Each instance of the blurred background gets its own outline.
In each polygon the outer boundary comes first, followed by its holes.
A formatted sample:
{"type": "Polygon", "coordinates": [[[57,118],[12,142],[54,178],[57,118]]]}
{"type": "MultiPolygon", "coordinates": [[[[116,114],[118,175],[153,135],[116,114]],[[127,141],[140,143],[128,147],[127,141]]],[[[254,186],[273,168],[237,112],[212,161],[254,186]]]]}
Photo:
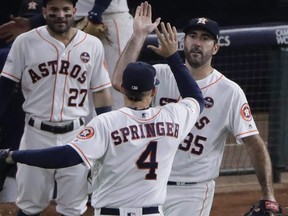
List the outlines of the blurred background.
{"type": "MultiPolygon", "coordinates": [[[[146,0],[153,6],[153,18],[161,17],[163,21],[169,21],[178,28],[182,28],[186,24],[188,20],[194,17],[204,16],[213,19],[218,22],[220,26],[250,25],[275,22],[288,22],[288,0],[197,0],[199,1],[191,0],[146,0]]],[[[132,13],[134,13],[136,7],[143,1],[139,0],[128,0],[129,5],[132,13]]]]}

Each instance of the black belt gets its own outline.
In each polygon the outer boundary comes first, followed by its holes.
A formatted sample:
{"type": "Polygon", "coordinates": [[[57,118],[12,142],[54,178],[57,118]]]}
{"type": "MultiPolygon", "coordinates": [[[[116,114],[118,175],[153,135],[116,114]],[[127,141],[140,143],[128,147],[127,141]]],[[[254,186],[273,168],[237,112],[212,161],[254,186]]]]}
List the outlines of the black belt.
{"type": "MultiPolygon", "coordinates": [[[[50,125],[44,123],[46,122],[41,122],[40,128],[41,130],[57,134],[62,134],[73,131],[73,130],[77,128],[74,128],[74,124],[73,119],[69,124],[57,125],[54,126],[50,125]]],[[[33,118],[30,118],[28,122],[29,125],[33,127],[34,127],[35,121],[33,118]]],[[[85,123],[84,122],[82,118],[81,118],[79,118],[80,127],[81,126],[85,123]]]]}
{"type": "Polygon", "coordinates": [[[198,183],[196,182],[178,182],[168,181],[167,185],[173,185],[182,186],[195,185],[198,183]]]}
{"type": "MultiPolygon", "coordinates": [[[[102,215],[120,215],[120,210],[117,208],[101,208],[100,213],[102,215]]],[[[143,215],[159,213],[159,208],[157,207],[143,207],[142,209],[142,213],[143,215]]]]}

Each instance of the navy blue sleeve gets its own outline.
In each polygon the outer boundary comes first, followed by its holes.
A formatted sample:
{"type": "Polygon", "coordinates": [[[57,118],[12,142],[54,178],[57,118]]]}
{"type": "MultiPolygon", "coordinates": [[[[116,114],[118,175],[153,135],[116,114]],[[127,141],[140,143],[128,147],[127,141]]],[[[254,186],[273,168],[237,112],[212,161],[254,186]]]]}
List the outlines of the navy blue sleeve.
{"type": "Polygon", "coordinates": [[[191,75],[188,69],[182,61],[182,60],[178,52],[177,52],[167,58],[167,62],[171,69],[174,75],[180,94],[182,98],[189,97],[195,98],[198,102],[200,106],[200,111],[201,113],[204,108],[204,99],[201,90],[198,85],[194,79],[191,75]]]}
{"type": "Polygon", "coordinates": [[[16,82],[13,81],[5,77],[1,76],[0,79],[0,102],[1,100],[0,107],[0,119],[1,117],[5,111],[8,105],[10,100],[13,93],[16,82]]]}
{"type": "Polygon", "coordinates": [[[83,161],[79,154],[70,146],[69,145],[66,145],[62,146],[54,147],[42,149],[24,150],[20,150],[14,151],[12,153],[12,158],[14,162],[17,162],[25,164],[32,166],[35,166],[43,168],[54,169],[63,168],[73,166],[82,163],[83,161]]]}
{"type": "Polygon", "coordinates": [[[102,23],[102,13],[107,9],[110,4],[112,0],[95,0],[94,5],[94,6],[90,12],[89,10],[88,16],[89,20],[94,23],[102,23]]]}

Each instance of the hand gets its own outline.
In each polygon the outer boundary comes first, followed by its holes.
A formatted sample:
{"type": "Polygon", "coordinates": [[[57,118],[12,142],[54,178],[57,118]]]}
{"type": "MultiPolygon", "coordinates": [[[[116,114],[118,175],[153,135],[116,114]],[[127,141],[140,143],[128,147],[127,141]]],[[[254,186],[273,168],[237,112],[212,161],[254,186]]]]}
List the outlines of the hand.
{"type": "Polygon", "coordinates": [[[105,24],[101,23],[94,23],[90,21],[88,17],[86,17],[81,20],[77,22],[74,26],[74,27],[83,31],[87,33],[88,34],[98,37],[101,41],[106,40],[110,46],[111,45],[114,44],[113,43],[111,39],[108,37],[110,36],[108,27],[105,24]]]}
{"type": "Polygon", "coordinates": [[[4,183],[6,178],[11,170],[13,166],[11,154],[9,151],[9,149],[0,149],[0,192],[2,191],[4,187],[4,183]]]}
{"type": "Polygon", "coordinates": [[[175,26],[171,27],[170,23],[167,23],[167,28],[163,22],[161,22],[161,26],[162,34],[160,32],[157,27],[155,30],[156,33],[160,43],[158,48],[152,45],[150,45],[146,46],[150,49],[151,49],[157,54],[165,58],[166,58],[177,52],[178,48],[178,37],[177,30],[175,26]]]}
{"type": "Polygon", "coordinates": [[[0,28],[0,38],[4,40],[5,40],[6,43],[10,43],[14,41],[17,36],[21,34],[30,30],[31,30],[29,19],[21,17],[15,17],[11,16],[11,21],[1,25],[0,28]]]}
{"type": "Polygon", "coordinates": [[[251,208],[244,216],[282,216],[283,214],[282,208],[280,204],[275,201],[265,200],[261,200],[251,208]]]}
{"type": "Polygon", "coordinates": [[[134,34],[140,37],[142,37],[146,38],[148,34],[149,34],[156,29],[157,26],[159,25],[161,18],[157,18],[153,24],[152,21],[152,9],[150,4],[146,1],[145,2],[140,4],[140,6],[138,6],[135,13],[133,26],[134,30],[134,34]]]}

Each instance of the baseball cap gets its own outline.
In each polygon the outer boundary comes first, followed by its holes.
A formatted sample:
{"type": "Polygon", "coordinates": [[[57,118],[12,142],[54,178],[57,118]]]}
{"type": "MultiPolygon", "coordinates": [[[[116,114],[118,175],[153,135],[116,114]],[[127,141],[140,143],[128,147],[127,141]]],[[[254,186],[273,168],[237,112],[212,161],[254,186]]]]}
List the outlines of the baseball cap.
{"type": "Polygon", "coordinates": [[[156,72],[155,68],[151,65],[147,63],[140,61],[136,61],[138,62],[129,63],[123,73],[122,84],[122,86],[126,89],[130,91],[134,91],[143,92],[151,90],[157,85],[161,82],[156,78],[156,72]]]}
{"type": "Polygon", "coordinates": [[[42,14],[42,0],[23,0],[21,3],[19,10],[19,16],[28,18],[38,14],[42,14]]]}
{"type": "Polygon", "coordinates": [[[183,32],[186,34],[187,34],[189,30],[196,28],[200,28],[206,30],[211,33],[214,37],[216,39],[218,39],[219,35],[219,28],[218,23],[210,19],[203,17],[199,18],[194,18],[190,20],[187,26],[183,28],[183,32]]]}
{"type": "MultiPolygon", "coordinates": [[[[77,2],[79,1],[77,0],[69,0],[73,5],[75,7],[77,2]]],[[[51,0],[43,0],[43,7],[46,7],[47,3],[51,0]]]]}

